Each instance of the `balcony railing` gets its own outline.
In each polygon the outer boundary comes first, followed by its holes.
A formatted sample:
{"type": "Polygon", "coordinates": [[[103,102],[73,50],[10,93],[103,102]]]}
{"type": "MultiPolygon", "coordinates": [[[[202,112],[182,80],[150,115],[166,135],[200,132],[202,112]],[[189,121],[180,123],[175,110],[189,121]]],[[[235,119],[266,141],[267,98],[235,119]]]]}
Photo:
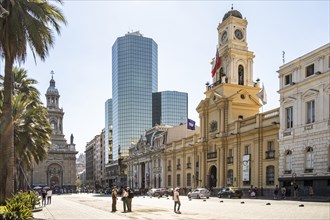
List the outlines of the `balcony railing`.
{"type": "Polygon", "coordinates": [[[191,163],[189,161],[187,164],[187,169],[191,169],[191,163]]]}
{"type": "Polygon", "coordinates": [[[312,173],[313,172],[313,168],[306,168],[305,171],[305,173],[312,173]]]}
{"type": "Polygon", "coordinates": [[[212,159],[217,158],[217,152],[209,152],[211,153],[207,153],[207,159],[212,159]]]}
{"type": "Polygon", "coordinates": [[[217,81],[210,85],[208,83],[207,87],[209,91],[210,90],[214,87],[222,83],[221,82],[219,79],[218,81],[217,81]]]}
{"type": "Polygon", "coordinates": [[[229,157],[227,157],[227,164],[233,164],[233,156],[229,157]]]}
{"type": "Polygon", "coordinates": [[[181,164],[177,164],[177,170],[181,170],[181,164]]]}
{"type": "Polygon", "coordinates": [[[274,159],[275,157],[275,150],[270,150],[272,151],[266,151],[266,159],[274,159]]]}
{"type": "Polygon", "coordinates": [[[292,170],[286,170],[285,169],[284,174],[291,174],[292,172],[292,170]]]}
{"type": "Polygon", "coordinates": [[[168,166],[168,171],[171,171],[172,170],[171,166],[168,166]]]}

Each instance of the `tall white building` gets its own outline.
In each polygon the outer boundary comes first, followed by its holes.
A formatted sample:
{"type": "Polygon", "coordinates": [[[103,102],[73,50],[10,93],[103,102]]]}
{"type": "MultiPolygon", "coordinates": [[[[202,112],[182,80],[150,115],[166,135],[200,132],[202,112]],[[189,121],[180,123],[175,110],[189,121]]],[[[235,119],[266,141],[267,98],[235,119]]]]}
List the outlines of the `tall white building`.
{"type": "Polygon", "coordinates": [[[323,46],[300,57],[282,66],[278,69],[280,87],[279,91],[280,97],[280,110],[279,153],[279,180],[281,184],[286,186],[292,190],[291,186],[296,182],[299,187],[301,196],[308,194],[309,185],[313,187],[315,195],[329,195],[330,191],[330,105],[330,43],[323,46]]]}

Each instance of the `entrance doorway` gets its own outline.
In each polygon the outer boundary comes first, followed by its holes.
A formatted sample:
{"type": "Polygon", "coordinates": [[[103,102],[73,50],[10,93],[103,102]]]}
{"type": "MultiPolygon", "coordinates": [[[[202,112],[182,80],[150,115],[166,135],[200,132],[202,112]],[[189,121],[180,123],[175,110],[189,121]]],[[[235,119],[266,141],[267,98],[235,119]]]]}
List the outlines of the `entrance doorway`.
{"type": "Polygon", "coordinates": [[[209,174],[209,184],[208,184],[210,189],[211,189],[215,187],[216,187],[217,181],[217,170],[216,166],[212,165],[214,166],[211,166],[209,174]]]}

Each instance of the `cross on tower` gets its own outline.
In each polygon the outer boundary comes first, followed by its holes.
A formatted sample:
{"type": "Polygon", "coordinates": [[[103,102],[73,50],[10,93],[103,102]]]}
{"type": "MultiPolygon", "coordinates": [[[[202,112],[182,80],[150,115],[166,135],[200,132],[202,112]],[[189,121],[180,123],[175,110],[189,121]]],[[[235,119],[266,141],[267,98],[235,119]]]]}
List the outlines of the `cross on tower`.
{"type": "Polygon", "coordinates": [[[53,70],[51,70],[50,74],[52,75],[52,80],[53,78],[54,73],[55,74],[53,70]]]}

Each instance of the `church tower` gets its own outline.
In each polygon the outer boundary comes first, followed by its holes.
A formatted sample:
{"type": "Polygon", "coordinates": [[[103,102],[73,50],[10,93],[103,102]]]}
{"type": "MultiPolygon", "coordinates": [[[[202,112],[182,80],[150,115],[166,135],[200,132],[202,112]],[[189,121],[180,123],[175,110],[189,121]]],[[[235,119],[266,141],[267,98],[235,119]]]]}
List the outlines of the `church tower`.
{"type": "Polygon", "coordinates": [[[63,118],[64,114],[63,109],[59,108],[59,100],[60,96],[58,91],[56,87],[55,86],[55,81],[53,78],[54,71],[51,71],[52,77],[50,81],[50,84],[45,95],[47,100],[47,108],[49,120],[49,122],[51,125],[53,130],[52,135],[52,147],[65,146],[66,144],[66,139],[64,138],[63,131],[63,118]]]}
{"type": "Polygon", "coordinates": [[[34,166],[32,174],[31,184],[33,187],[38,186],[42,187],[47,186],[54,190],[54,192],[72,192],[76,190],[76,154],[78,153],[75,149],[75,145],[73,141],[73,135],[71,134],[69,145],[63,134],[63,118],[64,114],[63,109],[59,107],[59,101],[60,95],[55,85],[55,81],[53,77],[54,72],[51,70],[52,77],[50,81],[50,84],[45,95],[47,104],[48,118],[53,130],[51,137],[51,145],[49,146],[47,158],[39,164],[34,166]]]}

